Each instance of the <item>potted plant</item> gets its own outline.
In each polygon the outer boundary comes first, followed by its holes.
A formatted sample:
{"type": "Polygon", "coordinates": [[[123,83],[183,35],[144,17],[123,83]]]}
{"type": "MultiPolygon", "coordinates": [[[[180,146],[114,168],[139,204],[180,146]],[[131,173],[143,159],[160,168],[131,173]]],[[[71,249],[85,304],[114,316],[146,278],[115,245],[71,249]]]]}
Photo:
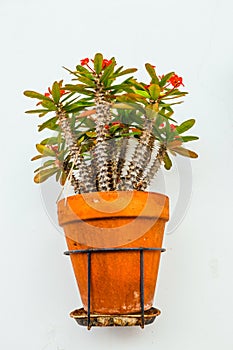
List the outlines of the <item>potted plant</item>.
{"type": "Polygon", "coordinates": [[[196,153],[183,147],[185,143],[199,138],[195,136],[182,135],[196,123],[193,118],[178,124],[173,118],[173,105],[182,102],[178,99],[188,94],[180,89],[183,85],[182,78],[172,72],[161,76],[157,75],[155,67],[147,62],[145,66],[150,78],[145,82],[139,82],[133,75],[137,69],[118,67],[114,58],[104,59],[102,54],[97,53],[93,59],[83,58],[74,70],[65,69],[74,77],[68,85],[61,81],[55,81],[45,94],[29,91],[24,92],[25,96],[38,99],[37,109],[25,112],[48,118],[39,126],[39,131],[50,129],[53,134],[36,145],[38,153],[32,160],[43,160],[41,166],[35,170],[34,182],[41,183],[53,175],[65,187],[72,187],[74,194],[57,202],[59,222],[63,228],[85,311],[90,306],[90,312],[101,314],[128,314],[139,312],[142,307],[140,273],[143,273],[143,308],[148,311],[152,306],[163,238],[164,227],[169,216],[168,199],[165,195],[148,191],[148,187],[162,165],[168,170],[173,166],[170,156],[180,155],[193,158],[197,157],[196,153]],[[91,249],[93,253],[91,259],[92,276],[88,278],[88,253],[91,249]],[[140,253],[143,249],[144,254],[143,267],[139,269],[140,253]],[[128,74],[127,79],[121,78],[128,74]]]}

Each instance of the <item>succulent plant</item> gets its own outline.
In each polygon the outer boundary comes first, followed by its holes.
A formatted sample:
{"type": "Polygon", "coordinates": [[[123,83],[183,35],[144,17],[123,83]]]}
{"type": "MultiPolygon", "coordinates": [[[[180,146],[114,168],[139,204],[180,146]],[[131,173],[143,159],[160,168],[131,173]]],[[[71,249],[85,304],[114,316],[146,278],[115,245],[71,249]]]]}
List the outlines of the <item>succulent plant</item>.
{"type": "Polygon", "coordinates": [[[80,193],[100,191],[131,190],[145,191],[148,187],[162,165],[168,170],[173,166],[170,155],[174,156],[178,154],[187,157],[196,158],[198,154],[183,147],[183,143],[190,141],[197,140],[198,136],[183,136],[195,123],[194,119],[187,120],[179,125],[173,118],[173,105],[181,103],[180,99],[188,93],[180,90],[183,85],[183,79],[173,72],[161,76],[157,75],[155,66],[146,62],[145,67],[149,75],[149,83],[140,82],[132,75],[138,70],[134,68],[123,69],[123,66],[117,67],[115,58],[104,59],[102,53],[97,53],[93,59],[85,58],[80,61],[75,70],[66,69],[72,76],[71,83],[65,84],[63,80],[54,82],[47,92],[43,94],[28,90],[24,92],[25,96],[39,100],[35,110],[29,110],[25,113],[38,114],[42,118],[48,117],[39,127],[39,131],[50,128],[52,136],[41,141],[36,147],[39,153],[31,160],[43,160],[42,164],[35,172],[34,182],[40,183],[54,175],[63,187],[67,182],[72,185],[75,193],[80,193]],[[121,78],[126,75],[130,75],[127,79],[121,78]]]}

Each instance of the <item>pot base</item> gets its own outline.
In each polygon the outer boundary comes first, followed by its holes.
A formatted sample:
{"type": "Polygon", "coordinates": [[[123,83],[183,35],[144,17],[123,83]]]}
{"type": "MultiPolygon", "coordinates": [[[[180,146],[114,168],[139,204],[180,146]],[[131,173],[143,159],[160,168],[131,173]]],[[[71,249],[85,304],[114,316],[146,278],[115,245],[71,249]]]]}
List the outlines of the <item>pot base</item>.
{"type": "Polygon", "coordinates": [[[87,312],[82,308],[75,310],[70,313],[70,317],[71,317],[81,326],[86,326],[89,330],[93,327],[111,327],[115,326],[119,327],[132,326],[139,326],[144,329],[144,325],[148,325],[154,322],[155,318],[160,315],[161,311],[153,307],[146,311],[145,311],[143,316],[139,313],[132,314],[114,315],[92,314],[91,313],[89,318],[87,312]]]}

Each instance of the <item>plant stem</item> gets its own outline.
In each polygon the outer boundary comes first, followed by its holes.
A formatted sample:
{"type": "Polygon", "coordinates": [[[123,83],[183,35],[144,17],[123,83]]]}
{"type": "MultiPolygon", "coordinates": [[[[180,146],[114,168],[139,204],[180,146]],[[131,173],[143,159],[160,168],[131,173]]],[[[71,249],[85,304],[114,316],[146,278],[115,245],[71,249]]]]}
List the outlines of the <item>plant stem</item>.
{"type": "Polygon", "coordinates": [[[148,170],[146,174],[141,181],[138,182],[136,188],[138,190],[144,191],[150,184],[152,180],[155,176],[160,168],[163,161],[164,156],[166,151],[166,146],[162,144],[163,145],[160,145],[157,155],[153,162],[151,166],[148,170]]]}
{"type": "Polygon", "coordinates": [[[108,132],[107,127],[111,119],[110,107],[110,103],[106,99],[102,84],[98,75],[96,78],[96,90],[95,94],[96,112],[96,145],[94,150],[95,160],[96,176],[97,190],[102,192],[103,191],[110,191],[115,190],[115,177],[113,173],[113,165],[111,157],[113,154],[113,152],[108,152],[108,147],[109,145],[106,137],[108,132]]]}
{"type": "Polygon", "coordinates": [[[128,167],[125,184],[127,190],[137,189],[137,184],[140,180],[142,175],[150,161],[154,142],[154,137],[152,133],[153,127],[153,121],[146,117],[144,124],[142,133],[138,143],[133,154],[132,159],[128,167]]]}
{"type": "Polygon", "coordinates": [[[78,167],[77,174],[78,179],[77,180],[73,172],[71,178],[71,183],[75,191],[80,193],[83,192],[93,192],[93,183],[89,181],[88,171],[86,166],[83,160],[83,158],[80,154],[81,149],[77,144],[76,139],[72,131],[70,123],[64,111],[59,110],[56,115],[67,145],[69,149],[70,153],[71,160],[74,164],[75,167],[78,167]]]}

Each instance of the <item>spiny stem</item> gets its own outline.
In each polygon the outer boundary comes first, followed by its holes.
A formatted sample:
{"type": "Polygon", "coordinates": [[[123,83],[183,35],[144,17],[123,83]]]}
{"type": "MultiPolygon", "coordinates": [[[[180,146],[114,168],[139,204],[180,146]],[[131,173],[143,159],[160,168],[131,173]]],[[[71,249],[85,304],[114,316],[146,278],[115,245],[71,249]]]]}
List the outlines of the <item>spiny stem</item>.
{"type": "Polygon", "coordinates": [[[146,117],[143,128],[143,131],[133,154],[130,164],[129,164],[126,176],[126,189],[130,190],[135,189],[142,175],[150,161],[154,142],[154,137],[152,133],[153,127],[153,121],[146,117]]]}
{"type": "Polygon", "coordinates": [[[78,147],[76,139],[72,131],[70,123],[64,111],[61,110],[56,113],[56,115],[67,145],[70,151],[71,161],[73,161],[75,167],[78,166],[78,170],[77,172],[78,178],[77,180],[73,172],[71,178],[71,183],[74,188],[77,192],[93,192],[93,184],[89,181],[88,171],[84,162],[80,154],[81,149],[78,147]]]}
{"type": "Polygon", "coordinates": [[[124,190],[125,188],[124,180],[123,175],[123,169],[125,165],[126,161],[127,150],[128,150],[129,139],[123,137],[119,142],[118,146],[119,150],[119,152],[117,164],[117,189],[120,190],[124,190]]]}
{"type": "Polygon", "coordinates": [[[106,98],[102,83],[100,82],[100,78],[98,75],[95,80],[96,84],[95,100],[96,106],[96,145],[94,150],[95,160],[95,164],[97,175],[96,174],[97,191],[110,191],[115,189],[113,169],[108,152],[108,147],[107,136],[106,138],[108,132],[106,128],[111,120],[110,105],[106,98]]]}
{"type": "Polygon", "coordinates": [[[150,184],[152,180],[156,175],[162,164],[166,150],[166,146],[162,144],[163,145],[160,145],[157,155],[153,162],[151,166],[148,170],[146,174],[143,178],[143,179],[138,182],[136,188],[138,190],[144,191],[150,184]]]}

